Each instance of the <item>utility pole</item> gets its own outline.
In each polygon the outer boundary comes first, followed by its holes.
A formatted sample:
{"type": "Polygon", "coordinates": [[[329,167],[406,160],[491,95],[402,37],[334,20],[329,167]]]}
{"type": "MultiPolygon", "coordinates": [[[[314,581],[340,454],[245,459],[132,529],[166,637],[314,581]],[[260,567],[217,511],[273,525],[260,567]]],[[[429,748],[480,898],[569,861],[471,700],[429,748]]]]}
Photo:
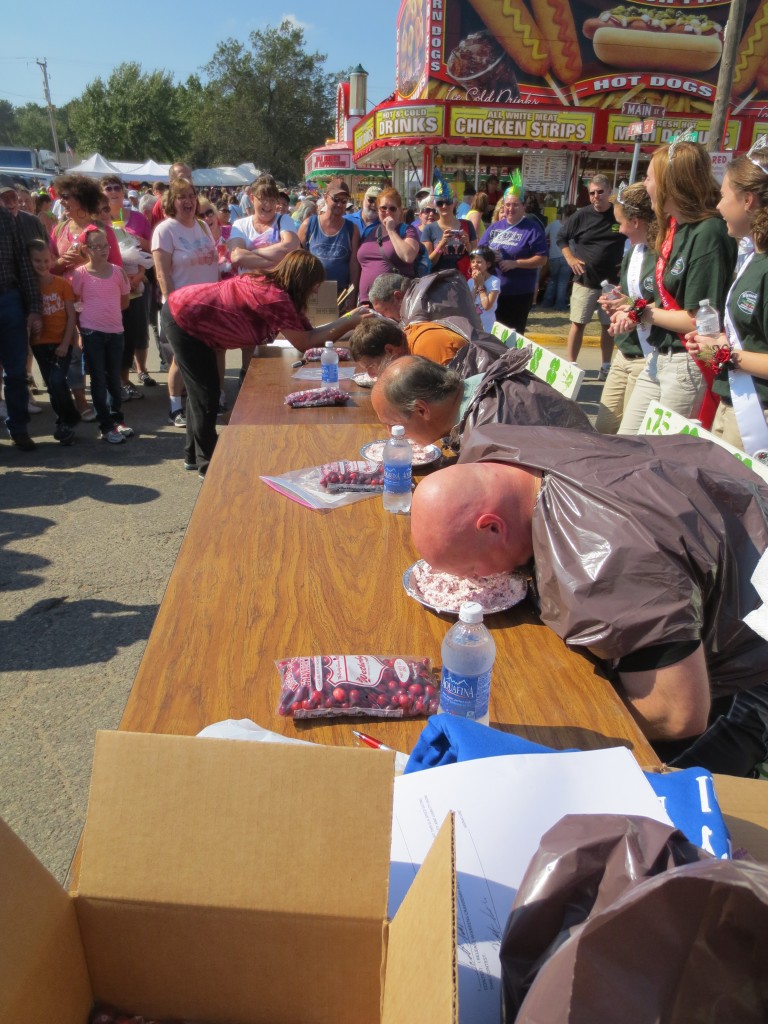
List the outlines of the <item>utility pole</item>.
{"type": "Polygon", "coordinates": [[[716,97],[713,107],[707,146],[708,152],[719,152],[723,150],[736,53],[741,37],[747,0],[732,0],[727,22],[724,44],[724,50],[719,69],[716,97]]]}
{"type": "Polygon", "coordinates": [[[61,167],[61,161],[60,152],[55,122],[55,114],[51,99],[48,79],[47,66],[47,61],[45,58],[35,61],[41,69],[43,75],[44,89],[44,93],[47,104],[51,130],[57,166],[61,167]]]}

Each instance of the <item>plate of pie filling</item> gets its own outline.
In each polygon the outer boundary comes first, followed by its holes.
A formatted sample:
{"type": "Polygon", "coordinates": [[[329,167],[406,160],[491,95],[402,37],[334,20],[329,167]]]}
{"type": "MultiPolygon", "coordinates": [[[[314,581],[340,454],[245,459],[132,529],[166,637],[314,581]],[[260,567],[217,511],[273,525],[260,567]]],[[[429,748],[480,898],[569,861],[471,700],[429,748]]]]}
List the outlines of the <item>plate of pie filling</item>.
{"type": "Polygon", "coordinates": [[[480,604],[486,615],[506,610],[521,602],[528,593],[528,581],[526,576],[518,573],[504,573],[486,577],[460,577],[433,570],[425,560],[418,560],[403,573],[403,585],[407,594],[426,607],[438,612],[458,614],[462,603],[466,601],[474,601],[480,604]]]}
{"type": "MultiPolygon", "coordinates": [[[[413,451],[413,466],[420,466],[429,464],[438,460],[442,454],[441,449],[435,444],[423,446],[409,440],[413,451]]],[[[364,445],[360,450],[361,457],[371,462],[383,463],[383,451],[387,440],[377,440],[364,445]]]]}

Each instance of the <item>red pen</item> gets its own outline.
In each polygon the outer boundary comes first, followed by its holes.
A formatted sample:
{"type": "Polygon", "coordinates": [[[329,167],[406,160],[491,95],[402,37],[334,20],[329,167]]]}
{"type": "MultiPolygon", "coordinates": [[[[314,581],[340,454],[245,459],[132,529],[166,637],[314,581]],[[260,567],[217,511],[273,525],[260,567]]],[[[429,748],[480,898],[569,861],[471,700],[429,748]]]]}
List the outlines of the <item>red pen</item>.
{"type": "Polygon", "coordinates": [[[358,738],[361,743],[371,748],[391,751],[394,749],[384,744],[380,741],[364,733],[353,729],[352,732],[354,736],[358,738]]]}

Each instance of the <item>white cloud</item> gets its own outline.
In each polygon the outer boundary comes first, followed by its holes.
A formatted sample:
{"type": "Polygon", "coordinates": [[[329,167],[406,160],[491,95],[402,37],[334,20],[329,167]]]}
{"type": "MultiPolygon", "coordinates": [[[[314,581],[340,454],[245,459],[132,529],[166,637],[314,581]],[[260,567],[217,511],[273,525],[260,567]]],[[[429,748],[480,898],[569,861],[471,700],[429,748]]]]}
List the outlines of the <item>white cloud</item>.
{"type": "Polygon", "coordinates": [[[314,28],[314,26],[301,20],[295,14],[283,14],[280,19],[280,22],[287,21],[291,23],[295,28],[300,29],[306,32],[314,28]]]}

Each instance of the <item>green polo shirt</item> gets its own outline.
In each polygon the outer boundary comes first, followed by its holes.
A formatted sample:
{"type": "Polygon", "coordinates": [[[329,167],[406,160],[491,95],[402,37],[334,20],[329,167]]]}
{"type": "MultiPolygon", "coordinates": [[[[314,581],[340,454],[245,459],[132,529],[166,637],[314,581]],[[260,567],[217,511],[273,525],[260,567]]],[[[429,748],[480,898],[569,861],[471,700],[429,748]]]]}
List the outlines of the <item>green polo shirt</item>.
{"type": "MultiPolygon", "coordinates": [[[[728,306],[729,312],[743,349],[768,355],[768,253],[755,253],[734,287],[728,306]]],[[[713,385],[713,391],[730,403],[730,390],[727,371],[722,369],[713,385]]],[[[768,379],[753,377],[756,392],[763,407],[768,407],[768,379]]]]}

